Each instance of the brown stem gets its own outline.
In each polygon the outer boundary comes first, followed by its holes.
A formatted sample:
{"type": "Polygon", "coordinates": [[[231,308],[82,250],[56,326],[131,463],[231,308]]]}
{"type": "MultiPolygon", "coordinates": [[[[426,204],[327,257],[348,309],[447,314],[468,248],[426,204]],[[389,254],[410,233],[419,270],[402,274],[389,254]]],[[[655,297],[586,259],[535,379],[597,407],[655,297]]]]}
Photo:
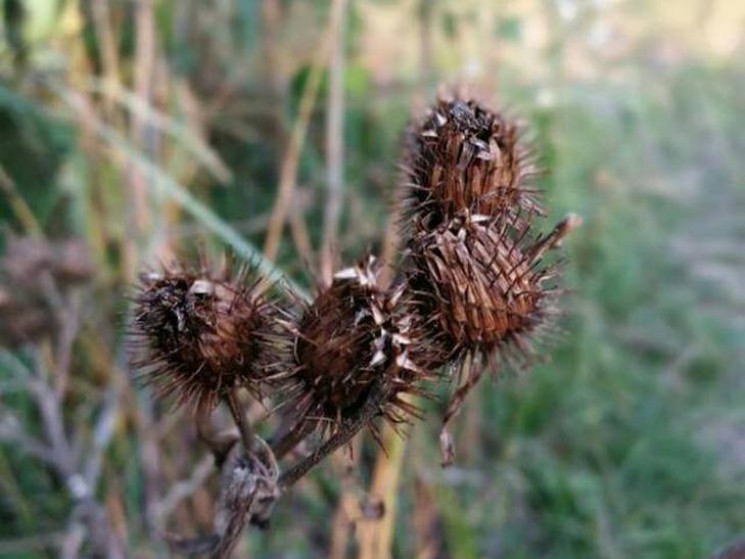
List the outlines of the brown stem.
{"type": "Polygon", "coordinates": [[[223,431],[218,431],[212,423],[211,419],[212,409],[206,405],[202,405],[197,410],[195,418],[196,429],[198,438],[210,449],[218,469],[223,464],[230,451],[240,438],[232,429],[223,431]]]}
{"type": "MultiPolygon", "coordinates": [[[[264,256],[268,260],[273,262],[276,258],[287,213],[296,185],[300,156],[322,79],[328,53],[330,38],[331,34],[327,31],[320,47],[314,58],[309,77],[301,98],[298,116],[288,141],[281,165],[277,196],[271,216],[264,246],[264,256]]],[[[334,21],[330,20],[327,26],[328,31],[333,29],[334,21]]]]}
{"type": "Polygon", "coordinates": [[[237,507],[231,511],[225,531],[216,544],[210,555],[210,559],[229,559],[239,540],[247,524],[251,514],[251,510],[254,500],[254,494],[251,493],[244,498],[236,499],[237,507]]]}
{"type": "Polygon", "coordinates": [[[289,453],[313,431],[313,423],[309,421],[305,421],[300,424],[294,424],[289,430],[278,437],[271,445],[272,450],[277,460],[281,460],[289,453]]]}
{"type": "Polygon", "coordinates": [[[459,412],[465,400],[469,393],[478,383],[485,370],[484,364],[475,361],[472,355],[466,363],[465,369],[467,372],[466,380],[456,390],[447,407],[444,417],[441,430],[440,437],[442,459],[441,463],[442,467],[447,467],[451,465],[455,458],[455,453],[452,438],[448,430],[448,425],[459,412]]]}
{"type": "Polygon", "coordinates": [[[239,431],[244,448],[249,455],[253,453],[255,439],[253,429],[247,419],[244,411],[237,397],[237,389],[233,389],[224,396],[224,400],[228,407],[239,431]]]}
{"type": "Polygon", "coordinates": [[[382,404],[387,396],[387,392],[380,381],[376,381],[371,388],[370,392],[363,406],[352,415],[344,419],[337,432],[311,454],[303,459],[280,476],[278,485],[283,490],[289,488],[306,474],[327,456],[346,444],[366,425],[378,415],[382,404]]]}

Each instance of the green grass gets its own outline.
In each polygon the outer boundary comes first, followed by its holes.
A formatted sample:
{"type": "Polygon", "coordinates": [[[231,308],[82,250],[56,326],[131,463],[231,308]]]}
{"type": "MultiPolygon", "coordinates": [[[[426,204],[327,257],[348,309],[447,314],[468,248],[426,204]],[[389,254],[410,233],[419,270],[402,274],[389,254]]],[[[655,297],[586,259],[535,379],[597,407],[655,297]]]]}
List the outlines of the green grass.
{"type": "MultiPolygon", "coordinates": [[[[415,478],[425,480],[433,489],[443,557],[517,559],[534,557],[692,559],[707,556],[745,532],[745,384],[743,378],[745,243],[745,152],[741,65],[687,59],[663,71],[638,59],[632,76],[619,84],[601,79],[552,78],[552,83],[519,81],[519,62],[505,62],[500,94],[532,123],[537,150],[550,173],[541,181],[553,219],[575,210],[586,222],[567,243],[565,318],[547,364],[486,380],[471,400],[477,429],[467,430],[467,411],[454,426],[460,461],[449,471],[439,469],[437,403],[429,404],[430,421],[416,425],[404,464],[394,557],[415,556],[415,478]],[[531,101],[547,86],[557,103],[540,107],[531,101]]],[[[84,132],[65,104],[37,88],[30,74],[55,75],[48,58],[32,58],[21,71],[3,59],[0,87],[0,161],[50,238],[75,234],[87,237],[99,271],[92,285],[86,327],[109,348],[111,362],[121,364],[122,308],[131,271],[123,254],[128,242],[124,207],[127,174],[106,149],[92,154],[82,143],[84,132]]],[[[165,110],[163,149],[152,154],[133,144],[120,126],[125,113],[142,109],[132,97],[98,130],[99,140],[145,174],[149,188],[175,200],[183,212],[173,224],[155,214],[156,224],[171,229],[188,225],[216,252],[227,246],[258,259],[264,232],[239,233],[240,220],[259,217],[272,209],[281,150],[270,133],[262,110],[220,120],[221,126],[240,120],[251,133],[244,137],[217,127],[201,138],[180,119],[186,102],[171,91],[165,110]]],[[[395,182],[399,135],[406,121],[413,80],[392,91],[376,86],[369,71],[351,54],[345,130],[347,193],[342,254],[348,259],[369,246],[380,248],[387,215],[386,197],[395,182]]],[[[59,479],[11,445],[0,443],[0,542],[64,529],[71,504],[59,479]]],[[[270,532],[249,536],[254,556],[285,558],[326,557],[331,520],[339,490],[336,476],[326,469],[280,503],[270,532]]],[[[127,416],[109,450],[99,495],[116,495],[127,518],[130,548],[153,554],[143,524],[143,447],[133,416],[127,416]]],[[[319,245],[323,207],[323,98],[301,157],[299,183],[312,199],[305,217],[312,241],[319,245]]],[[[70,421],[91,421],[108,367],[86,349],[78,346],[70,421]]],[[[188,48],[167,23],[174,14],[160,7],[166,54],[179,70],[171,77],[204,86],[203,68],[189,64],[216,46],[208,41],[188,48]]],[[[184,478],[202,452],[185,419],[161,448],[169,467],[168,482],[184,478]]],[[[260,69],[237,88],[234,110],[268,106],[260,69]]],[[[288,124],[294,117],[307,67],[298,63],[280,111],[288,124]]],[[[19,412],[31,431],[39,435],[38,419],[26,395],[2,393],[1,404],[19,412]]],[[[287,235],[278,262],[301,286],[310,283],[287,235]]],[[[242,2],[237,24],[250,36],[257,24],[253,2],[242,2]]],[[[367,482],[376,452],[372,445],[362,448],[360,478],[367,482]]],[[[4,202],[0,208],[1,238],[19,225],[4,202]]],[[[127,27],[121,46],[123,60],[132,63],[133,31],[127,27]]],[[[130,413],[149,396],[131,389],[126,396],[130,413]]],[[[206,529],[190,508],[182,513],[195,531],[206,529]]],[[[177,247],[194,250],[194,237],[175,237],[177,247]]],[[[255,55],[256,40],[241,36],[240,47],[255,55]]],[[[231,69],[238,63],[229,48],[220,63],[231,69]]],[[[164,239],[154,233],[140,243],[148,247],[164,239]]],[[[157,418],[167,410],[154,406],[157,418]]]]}

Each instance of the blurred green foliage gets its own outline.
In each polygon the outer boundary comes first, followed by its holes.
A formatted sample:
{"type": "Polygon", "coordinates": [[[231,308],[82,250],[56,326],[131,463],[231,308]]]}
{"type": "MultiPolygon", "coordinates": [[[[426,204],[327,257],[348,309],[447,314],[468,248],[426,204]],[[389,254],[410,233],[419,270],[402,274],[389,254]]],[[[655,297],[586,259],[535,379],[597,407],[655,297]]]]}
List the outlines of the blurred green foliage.
{"type": "MultiPolygon", "coordinates": [[[[557,23],[539,57],[546,68],[529,72],[522,59],[501,55],[491,83],[501,101],[526,119],[547,174],[540,182],[553,217],[574,210],[586,223],[567,244],[565,333],[551,345],[551,361],[520,374],[504,372],[483,384],[455,429],[460,459],[453,470],[440,471],[437,442],[439,403],[428,403],[431,420],[414,428],[401,484],[393,557],[415,557],[416,480],[432,486],[441,540],[438,558],[701,558],[745,532],[745,387],[743,380],[745,317],[745,160],[742,56],[708,56],[683,47],[671,63],[655,58],[655,42],[676,44],[674,38],[637,35],[619,60],[596,59],[590,73],[579,75],[570,66],[585,30],[605,16],[595,3],[577,2],[584,14],[574,23],[557,23]]],[[[136,267],[151,264],[159,243],[189,251],[199,242],[223,250],[197,212],[172,207],[147,179],[151,223],[138,239],[129,237],[131,163],[113,145],[94,133],[56,91],[61,87],[86,95],[97,116],[139,153],[258,248],[265,242],[265,222],[274,205],[285,141],[295,122],[312,63],[309,57],[324,33],[326,2],[282,1],[275,42],[282,58],[275,69],[265,67],[267,33],[259,0],[219,2],[208,10],[194,1],[156,3],[157,59],[165,64],[154,105],[201,141],[232,171],[229,181],[218,181],[184,146],[153,125],[142,139],[129,135],[133,113],[90,91],[91,79],[104,75],[100,29],[92,21],[92,2],[59,2],[60,17],[51,18],[52,3],[6,1],[0,55],[0,163],[50,238],[85,235],[98,266],[86,321],[122,367],[122,300],[136,267]],[[125,259],[127,243],[138,245],[138,260],[125,259]],[[194,99],[183,97],[185,83],[194,99]]],[[[440,0],[433,9],[436,43],[431,76],[375,66],[369,6],[417,17],[411,2],[352,2],[348,16],[344,130],[346,194],[339,251],[345,262],[369,247],[381,250],[397,177],[400,135],[411,112],[411,97],[432,98],[437,81],[456,82],[465,72],[450,64],[480,18],[462,15],[457,1],[440,0]]],[[[41,465],[2,442],[0,457],[0,540],[64,530],[70,504],[61,482],[41,465]]],[[[319,470],[311,483],[281,502],[270,532],[250,534],[249,548],[259,557],[327,557],[331,517],[340,489],[332,472],[319,470]]],[[[124,425],[110,448],[100,494],[121,494],[131,550],[139,556],[155,555],[140,517],[145,484],[138,459],[143,446],[135,428],[124,425]]],[[[297,195],[313,247],[320,246],[326,169],[324,131],[328,83],[325,77],[300,156],[297,195]]],[[[121,87],[134,90],[138,46],[132,6],[112,3],[121,87]]],[[[538,2],[535,13],[503,14],[489,25],[490,42],[480,45],[484,51],[527,43],[529,17],[555,17],[556,2],[538,2]]],[[[72,414],[90,418],[100,387],[101,364],[82,350],[76,361],[72,414]]],[[[310,285],[309,275],[287,232],[277,262],[302,285],[310,285]]],[[[189,436],[164,446],[175,480],[187,476],[197,450],[179,450],[189,436]]],[[[33,432],[39,423],[23,394],[2,394],[3,405],[20,411],[33,432]]],[[[3,238],[23,227],[4,200],[0,207],[3,238]]],[[[645,9],[632,2],[607,16],[637,21],[645,9]]],[[[364,447],[360,460],[364,486],[374,460],[374,448],[364,447]]],[[[7,556],[38,557],[46,553],[10,551],[7,556]]],[[[148,397],[132,392],[130,406],[148,397]]]]}

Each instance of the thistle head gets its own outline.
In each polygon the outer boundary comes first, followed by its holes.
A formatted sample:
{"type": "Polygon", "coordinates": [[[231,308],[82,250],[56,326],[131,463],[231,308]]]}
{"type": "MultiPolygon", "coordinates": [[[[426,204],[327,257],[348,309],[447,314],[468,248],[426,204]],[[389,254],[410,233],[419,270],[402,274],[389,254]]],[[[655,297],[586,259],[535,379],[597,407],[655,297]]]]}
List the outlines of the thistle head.
{"type": "Polygon", "coordinates": [[[426,323],[434,344],[443,348],[452,363],[459,362],[469,353],[490,357],[498,354],[504,357],[534,357],[533,341],[538,333],[549,328],[557,311],[556,266],[544,263],[544,253],[558,245],[563,237],[580,222],[578,217],[570,216],[556,226],[550,234],[530,239],[529,228],[514,228],[513,221],[505,217],[469,216],[452,219],[431,233],[423,232],[414,238],[410,254],[411,265],[408,274],[411,294],[409,303],[414,313],[427,318],[426,323]]]}
{"type": "Polygon", "coordinates": [[[295,405],[304,421],[313,421],[331,432],[345,416],[363,403],[374,381],[381,381],[389,395],[380,411],[393,422],[401,419],[406,413],[416,411],[400,398],[401,393],[416,391],[415,383],[428,373],[415,363],[411,325],[405,316],[401,316],[396,306],[401,294],[400,290],[386,291],[381,284],[379,263],[372,255],[353,266],[337,272],[329,286],[321,289],[312,304],[306,307],[298,323],[294,350],[295,374],[298,384],[295,405]]]}
{"type": "Polygon", "coordinates": [[[136,296],[131,338],[135,365],[163,396],[176,395],[178,403],[212,408],[224,394],[236,387],[244,387],[259,397],[262,387],[278,377],[278,365],[282,362],[285,345],[284,324],[279,308],[265,294],[267,286],[256,274],[245,269],[234,275],[229,269],[216,273],[208,269],[197,271],[178,268],[143,274],[136,296]]]}
{"type": "Polygon", "coordinates": [[[409,215],[430,231],[464,211],[469,211],[475,214],[495,216],[502,213],[516,214],[519,210],[525,215],[542,214],[535,190],[528,187],[530,180],[539,172],[531,158],[531,151],[521,139],[518,125],[475,100],[456,97],[452,99],[441,99],[431,108],[423,119],[410,127],[406,135],[403,165],[404,173],[404,196],[409,215]]]}

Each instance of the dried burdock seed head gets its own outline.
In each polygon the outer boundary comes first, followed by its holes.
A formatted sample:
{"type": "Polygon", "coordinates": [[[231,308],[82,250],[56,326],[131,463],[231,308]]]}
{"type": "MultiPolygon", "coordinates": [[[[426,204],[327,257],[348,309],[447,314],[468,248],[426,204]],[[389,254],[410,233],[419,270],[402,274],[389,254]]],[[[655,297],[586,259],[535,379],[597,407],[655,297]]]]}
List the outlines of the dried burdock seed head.
{"type": "Polygon", "coordinates": [[[409,272],[410,304],[417,315],[425,317],[435,344],[445,348],[452,362],[460,362],[468,354],[491,356],[498,350],[502,357],[534,357],[533,337],[551,323],[550,319],[557,311],[554,304],[557,292],[553,281],[557,272],[556,266],[543,264],[543,256],[548,250],[558,245],[563,237],[581,221],[573,214],[558,224],[550,234],[529,241],[529,227],[514,228],[514,220],[507,217],[469,216],[454,218],[433,232],[417,236],[411,247],[412,268],[409,272]]]}
{"type": "Polygon", "coordinates": [[[346,415],[361,406],[375,380],[381,380],[388,398],[381,405],[381,413],[394,422],[402,420],[408,413],[416,412],[400,395],[405,392],[417,392],[415,383],[428,373],[413,360],[413,345],[410,321],[395,311],[401,290],[388,292],[382,288],[379,279],[380,266],[374,256],[369,256],[355,266],[336,273],[330,285],[321,289],[312,304],[305,309],[298,323],[294,353],[297,384],[294,406],[300,415],[302,424],[312,423],[328,433],[332,433],[346,415]]]}
{"type": "Polygon", "coordinates": [[[205,269],[198,271],[170,268],[162,272],[143,274],[136,298],[131,338],[135,365],[163,396],[176,395],[178,403],[211,409],[227,393],[237,387],[244,387],[259,397],[264,384],[275,382],[281,377],[280,365],[285,359],[290,340],[280,309],[266,296],[267,284],[246,268],[234,275],[228,267],[218,273],[205,269]]]}
{"type": "Polygon", "coordinates": [[[502,212],[515,214],[520,210],[523,215],[542,214],[535,191],[527,185],[539,171],[532,161],[531,152],[521,139],[518,125],[474,100],[456,97],[455,99],[440,99],[429,111],[423,120],[411,126],[406,135],[403,165],[404,199],[409,216],[422,223],[425,229],[432,230],[451,218],[467,210],[475,214],[495,216],[502,212]]]}
{"type": "Polygon", "coordinates": [[[557,225],[549,234],[528,240],[530,227],[525,223],[518,224],[519,217],[503,214],[496,218],[465,213],[428,233],[420,231],[410,243],[407,305],[429,333],[431,344],[447,354],[447,360],[457,373],[460,383],[447,407],[440,439],[444,466],[450,464],[454,458],[454,444],[446,426],[458,412],[470,391],[477,385],[489,361],[503,360],[518,367],[535,360],[538,356],[534,342],[550,332],[558,311],[556,301],[559,292],[553,283],[559,268],[554,264],[544,264],[543,259],[546,252],[558,246],[566,235],[581,223],[580,217],[570,215],[557,225]]]}

